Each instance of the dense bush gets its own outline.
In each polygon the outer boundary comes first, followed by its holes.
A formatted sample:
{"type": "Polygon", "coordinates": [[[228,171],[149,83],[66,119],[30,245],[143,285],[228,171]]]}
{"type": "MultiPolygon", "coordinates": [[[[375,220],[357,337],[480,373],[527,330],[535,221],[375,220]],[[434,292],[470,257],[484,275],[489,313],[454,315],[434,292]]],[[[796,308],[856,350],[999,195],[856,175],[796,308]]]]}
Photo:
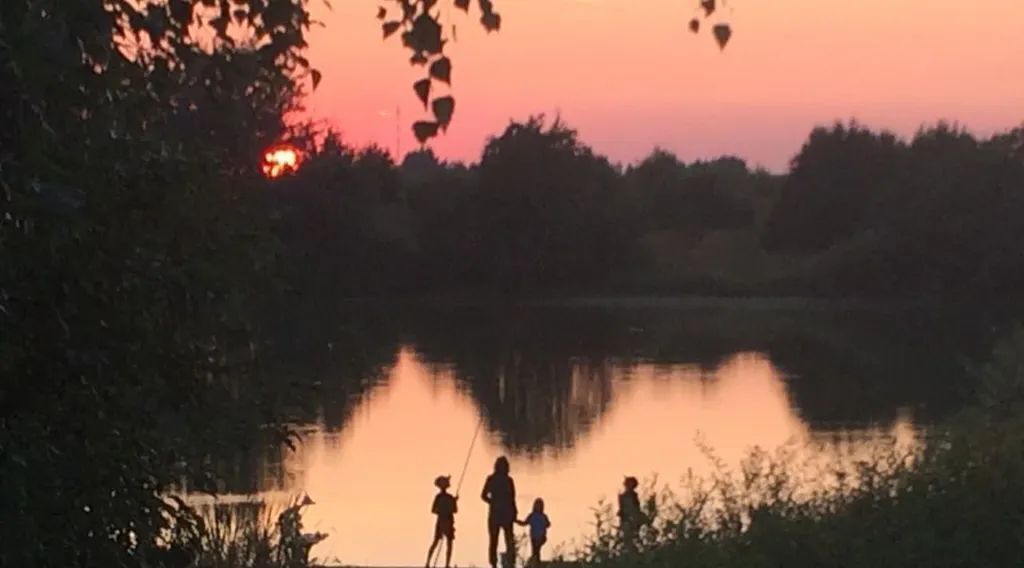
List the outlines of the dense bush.
{"type": "Polygon", "coordinates": [[[204,488],[214,488],[203,459],[209,445],[237,443],[273,417],[252,365],[254,354],[250,300],[275,260],[272,239],[244,197],[251,184],[253,150],[284,133],[284,116],[302,90],[296,80],[308,17],[303,2],[267,7],[264,2],[235,3],[234,9],[251,11],[244,28],[267,42],[263,47],[235,42],[216,20],[196,23],[191,16],[206,3],[183,1],[143,4],[126,2],[23,0],[0,4],[0,252],[0,519],[0,564],[7,566],[171,566],[164,532],[186,513],[162,497],[183,476],[204,488]]]}

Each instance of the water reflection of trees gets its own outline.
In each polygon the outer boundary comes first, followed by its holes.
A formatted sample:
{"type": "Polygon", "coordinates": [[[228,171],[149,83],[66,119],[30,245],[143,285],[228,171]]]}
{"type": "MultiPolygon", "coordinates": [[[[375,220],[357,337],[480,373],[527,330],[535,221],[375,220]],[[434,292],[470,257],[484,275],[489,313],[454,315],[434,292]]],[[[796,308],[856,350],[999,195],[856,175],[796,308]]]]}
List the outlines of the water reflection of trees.
{"type": "Polygon", "coordinates": [[[913,310],[897,311],[826,313],[790,319],[765,348],[775,364],[791,377],[788,386],[798,414],[816,430],[847,428],[867,424],[891,427],[906,409],[919,421],[930,422],[959,408],[971,389],[968,367],[970,361],[982,356],[987,339],[975,324],[961,317],[913,310]]]}
{"type": "MultiPolygon", "coordinates": [[[[509,310],[462,306],[349,308],[344,329],[310,313],[294,313],[299,324],[278,329],[271,372],[295,391],[283,398],[297,424],[320,424],[329,431],[343,430],[353,409],[386,376],[402,346],[412,347],[424,364],[448,368],[458,384],[478,404],[486,426],[513,453],[570,452],[613,405],[613,380],[628,382],[638,363],[670,369],[682,364],[709,371],[701,374],[713,382],[713,369],[737,352],[762,352],[788,376],[787,388],[794,411],[816,431],[831,431],[868,424],[889,427],[910,407],[918,420],[930,420],[956,407],[965,387],[962,359],[984,342],[975,325],[953,324],[941,315],[909,311],[845,311],[830,309],[759,309],[751,305],[721,303],[717,305],[639,309],[517,307],[509,310]]],[[[261,454],[254,445],[227,457],[222,472],[233,492],[286,486],[281,455],[261,454]]]]}
{"type": "Polygon", "coordinates": [[[338,431],[346,425],[356,404],[367,396],[374,386],[386,380],[401,345],[397,334],[399,330],[389,322],[387,314],[355,305],[325,306],[315,300],[305,301],[300,297],[276,307],[272,323],[267,325],[266,346],[262,359],[265,364],[263,374],[272,377],[280,386],[279,413],[292,423],[301,424],[321,423],[328,431],[338,431]]]}
{"type": "Polygon", "coordinates": [[[641,362],[664,366],[687,364],[710,370],[737,352],[763,352],[788,375],[787,386],[795,411],[815,429],[835,429],[865,424],[892,425],[908,407],[919,419],[930,420],[954,409],[962,399],[967,386],[963,364],[980,342],[974,326],[942,315],[912,310],[765,309],[738,303],[683,308],[615,309],[571,309],[539,308],[489,312],[472,309],[421,310],[402,319],[403,336],[428,361],[450,364],[459,380],[480,406],[490,426],[513,450],[533,452],[571,448],[613,403],[611,385],[613,375],[628,381],[629,371],[641,362]]]}
{"type": "Polygon", "coordinates": [[[685,364],[711,370],[737,352],[763,352],[787,375],[787,387],[795,410],[816,429],[833,429],[865,424],[892,425],[908,407],[920,420],[933,420],[957,407],[968,387],[964,365],[985,341],[974,324],[942,314],[911,310],[759,309],[741,304],[679,309],[536,309],[507,314],[445,316],[441,322],[423,313],[407,337],[427,360],[448,362],[487,415],[490,424],[514,449],[570,448],[612,403],[610,385],[613,373],[628,381],[628,370],[640,362],[666,366],[685,364]]]}
{"type": "Polygon", "coordinates": [[[408,319],[405,337],[425,362],[443,363],[449,366],[460,386],[470,394],[480,407],[487,427],[513,452],[532,453],[548,450],[557,452],[570,449],[604,413],[612,401],[613,354],[619,330],[602,314],[589,313],[573,317],[541,311],[483,313],[473,310],[448,311],[440,321],[429,312],[415,314],[408,319]]]}

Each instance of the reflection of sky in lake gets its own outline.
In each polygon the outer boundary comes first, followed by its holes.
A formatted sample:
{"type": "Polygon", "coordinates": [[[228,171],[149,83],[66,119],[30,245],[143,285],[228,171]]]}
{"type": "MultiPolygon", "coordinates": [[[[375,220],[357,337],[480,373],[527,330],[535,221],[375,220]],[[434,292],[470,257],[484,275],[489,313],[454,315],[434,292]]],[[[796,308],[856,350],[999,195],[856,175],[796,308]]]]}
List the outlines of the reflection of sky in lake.
{"type": "MultiPolygon", "coordinates": [[[[703,439],[727,464],[735,464],[754,446],[773,448],[792,442],[810,458],[825,460],[856,457],[870,450],[872,442],[890,434],[907,443],[917,438],[909,419],[900,419],[888,429],[864,429],[825,433],[811,431],[795,411],[782,376],[767,358],[751,352],[732,356],[715,369],[701,371],[698,367],[639,365],[629,369],[613,367],[606,372],[573,372],[568,397],[561,408],[531,408],[529,412],[558,414],[560,427],[576,438],[571,449],[513,453],[511,461],[521,509],[527,509],[535,496],[544,497],[553,525],[549,541],[556,546],[587,532],[594,504],[613,497],[624,475],[654,476],[670,484],[691,469],[698,474],[711,469],[697,442],[703,439]],[[592,410],[604,406],[603,414],[592,410]]],[[[357,404],[343,430],[331,433],[320,427],[309,428],[297,452],[286,454],[281,474],[268,472],[267,479],[284,478],[284,493],[267,493],[271,500],[308,492],[316,502],[305,516],[306,529],[328,532],[331,536],[313,550],[315,556],[355,565],[418,565],[423,562],[433,525],[430,509],[435,475],[451,474],[456,485],[469,444],[480,419],[476,402],[443,367],[422,365],[411,350],[402,350],[388,377],[357,404]]],[[[460,565],[483,565],[486,558],[485,506],[477,496],[495,458],[504,452],[500,435],[484,429],[477,441],[463,484],[454,561],[460,565]]]]}

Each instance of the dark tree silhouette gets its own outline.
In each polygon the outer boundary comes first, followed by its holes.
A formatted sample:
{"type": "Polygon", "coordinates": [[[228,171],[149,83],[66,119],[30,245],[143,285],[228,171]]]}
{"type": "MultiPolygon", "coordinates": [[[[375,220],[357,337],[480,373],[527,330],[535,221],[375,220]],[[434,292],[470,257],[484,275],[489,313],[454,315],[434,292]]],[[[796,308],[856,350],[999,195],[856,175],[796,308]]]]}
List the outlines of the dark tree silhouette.
{"type": "Polygon", "coordinates": [[[0,526],[0,564],[15,566],[154,565],[167,546],[165,530],[185,511],[162,497],[171,484],[188,475],[203,489],[216,486],[202,458],[210,444],[228,444],[275,420],[268,401],[280,395],[253,366],[253,324],[248,299],[268,290],[266,271],[275,261],[264,216],[248,216],[260,204],[246,198],[247,178],[261,143],[282,134],[282,115],[302,92],[303,75],[317,79],[301,55],[309,19],[303,2],[255,0],[216,4],[199,0],[146,3],[129,2],[23,0],[0,3],[0,205],[0,375],[0,477],[4,496],[0,516],[20,520],[0,526]]]}
{"type": "Polygon", "coordinates": [[[483,276],[501,287],[514,290],[565,282],[584,283],[603,276],[624,256],[630,237],[621,234],[614,206],[619,183],[615,169],[604,159],[579,142],[575,132],[556,119],[549,127],[540,116],[523,123],[512,123],[502,135],[491,139],[485,149],[477,174],[477,201],[479,209],[474,216],[475,226],[472,238],[479,243],[482,254],[477,263],[483,276]]]}
{"type": "Polygon", "coordinates": [[[835,125],[830,129],[816,128],[792,163],[791,169],[765,231],[764,242],[768,248],[809,252],[820,251],[850,237],[863,228],[865,216],[874,212],[869,210],[899,181],[905,158],[905,145],[890,133],[876,134],[856,123],[835,125]]]}

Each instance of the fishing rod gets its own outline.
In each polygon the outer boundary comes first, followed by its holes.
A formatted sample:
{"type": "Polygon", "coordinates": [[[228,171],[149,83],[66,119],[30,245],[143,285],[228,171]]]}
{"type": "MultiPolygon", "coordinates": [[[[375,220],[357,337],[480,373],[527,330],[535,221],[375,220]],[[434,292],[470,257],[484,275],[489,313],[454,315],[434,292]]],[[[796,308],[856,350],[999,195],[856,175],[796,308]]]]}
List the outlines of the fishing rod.
{"type": "MultiPolygon", "coordinates": [[[[478,422],[473,434],[466,456],[456,489],[455,496],[456,500],[458,499],[477,439],[485,421],[485,414],[481,412],[478,422]]],[[[441,545],[435,549],[433,558],[430,559],[430,566],[436,567],[440,557],[441,545]]],[[[503,365],[499,366],[500,381],[504,385],[505,374],[503,365]]],[[[518,371],[518,364],[519,366],[518,356],[515,357],[515,369],[514,373],[518,371]]],[[[448,547],[452,546],[446,539],[445,546],[448,547]]]]}
{"type": "Polygon", "coordinates": [[[457,499],[460,494],[461,488],[472,454],[477,439],[485,418],[482,412],[470,444],[458,482],[455,495],[457,499]]]}
{"type": "MultiPolygon", "coordinates": [[[[476,442],[485,419],[485,417],[482,412],[471,440],[457,486],[455,496],[456,500],[458,499],[465,476],[476,442]]],[[[431,559],[430,566],[436,568],[440,559],[442,546],[437,546],[431,559]]],[[[446,538],[444,545],[446,550],[451,547],[451,543],[446,538]]]]}
{"type": "MultiPolygon", "coordinates": [[[[469,469],[469,461],[473,454],[473,448],[476,447],[476,440],[480,435],[480,430],[483,426],[483,415],[481,412],[480,419],[476,424],[476,428],[473,432],[473,437],[469,442],[469,450],[466,451],[466,460],[462,465],[462,472],[459,476],[459,485],[456,486],[455,493],[455,498],[459,500],[459,492],[462,491],[462,483],[466,478],[466,470],[469,469]]],[[[434,551],[434,555],[430,560],[430,566],[436,568],[441,558],[441,547],[437,547],[434,551]]],[[[448,540],[444,538],[444,550],[451,548],[453,544],[448,540]]]]}
{"type": "MultiPolygon", "coordinates": [[[[480,431],[485,421],[485,414],[481,411],[479,420],[470,443],[457,486],[455,496],[459,496],[466,472],[480,431]]],[[[499,365],[499,380],[502,385],[505,383],[504,363],[499,365]]],[[[518,368],[518,359],[515,366],[518,368]]],[[[504,362],[505,355],[501,358],[504,362]]]]}

